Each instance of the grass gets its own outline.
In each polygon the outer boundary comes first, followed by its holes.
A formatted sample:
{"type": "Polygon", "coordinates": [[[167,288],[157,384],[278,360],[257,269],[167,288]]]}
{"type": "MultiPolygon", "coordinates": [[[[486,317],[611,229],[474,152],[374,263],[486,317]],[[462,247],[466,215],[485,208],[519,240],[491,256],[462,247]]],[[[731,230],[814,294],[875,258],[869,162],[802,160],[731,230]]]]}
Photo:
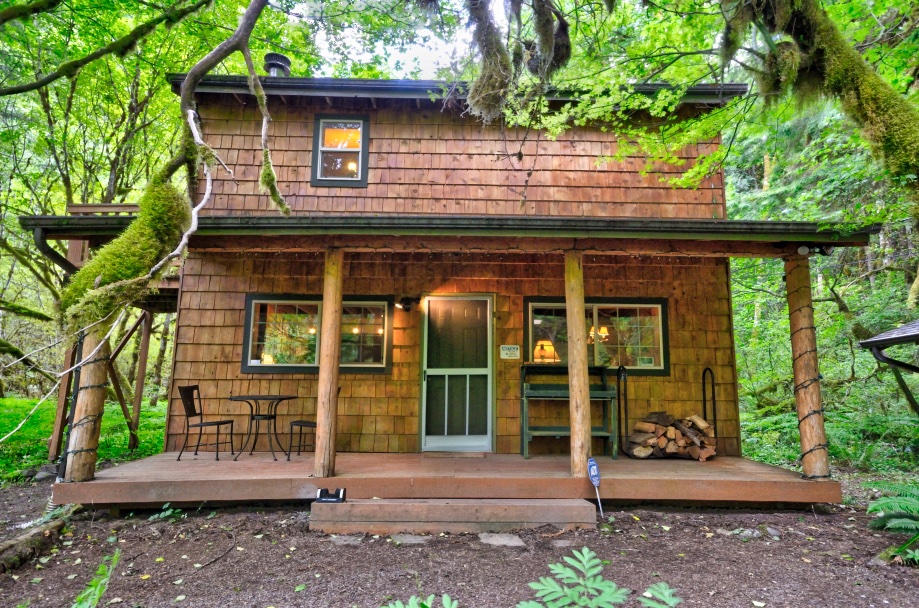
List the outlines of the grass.
{"type": "MultiPolygon", "coordinates": [[[[165,427],[166,403],[162,402],[155,408],[149,408],[149,402],[145,402],[141,410],[138,448],[132,452],[128,450],[129,433],[120,408],[117,403],[107,403],[102,420],[102,428],[98,456],[99,460],[130,461],[161,452],[165,427]]],[[[52,431],[54,416],[55,401],[51,399],[43,404],[21,429],[0,446],[0,481],[17,481],[21,476],[21,471],[47,464],[47,443],[52,431]]],[[[5,435],[19,424],[36,403],[37,399],[15,398],[2,398],[0,402],[0,437],[5,435]]]]}

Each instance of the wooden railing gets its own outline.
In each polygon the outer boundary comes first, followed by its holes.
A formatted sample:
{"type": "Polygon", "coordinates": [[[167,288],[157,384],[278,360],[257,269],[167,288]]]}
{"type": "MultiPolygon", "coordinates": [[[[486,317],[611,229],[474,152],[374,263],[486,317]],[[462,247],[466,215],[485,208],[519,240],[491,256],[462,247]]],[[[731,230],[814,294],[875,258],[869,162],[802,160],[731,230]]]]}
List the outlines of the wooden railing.
{"type": "Polygon", "coordinates": [[[67,206],[67,214],[70,215],[136,215],[139,207],[135,204],[73,204],[67,206]]]}

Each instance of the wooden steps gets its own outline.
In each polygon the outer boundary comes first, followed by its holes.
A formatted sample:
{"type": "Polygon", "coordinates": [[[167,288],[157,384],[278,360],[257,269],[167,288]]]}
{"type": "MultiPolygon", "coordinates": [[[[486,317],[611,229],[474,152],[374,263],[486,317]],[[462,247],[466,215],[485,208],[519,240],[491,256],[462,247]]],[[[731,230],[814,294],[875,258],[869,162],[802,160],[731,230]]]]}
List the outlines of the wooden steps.
{"type": "Polygon", "coordinates": [[[596,527],[596,506],[583,499],[379,499],[374,500],[358,499],[340,503],[314,503],[311,510],[310,529],[332,534],[364,533],[379,534],[412,533],[458,533],[503,532],[515,529],[540,527],[547,524],[566,530],[596,527]]]}

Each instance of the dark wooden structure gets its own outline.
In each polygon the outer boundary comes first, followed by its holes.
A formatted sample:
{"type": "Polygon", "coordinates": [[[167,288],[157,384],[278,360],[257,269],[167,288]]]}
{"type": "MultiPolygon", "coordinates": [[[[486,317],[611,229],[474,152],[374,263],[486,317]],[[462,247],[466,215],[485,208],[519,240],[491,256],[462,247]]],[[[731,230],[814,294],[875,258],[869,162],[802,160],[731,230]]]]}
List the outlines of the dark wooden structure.
{"type": "MultiPolygon", "coordinates": [[[[233,394],[294,394],[300,397],[277,421],[279,430],[295,419],[316,419],[316,451],[310,466],[297,459],[270,472],[239,497],[290,498],[315,484],[296,479],[347,475],[354,462],[376,462],[353,452],[398,454],[426,464],[417,452],[488,452],[508,477],[531,475],[552,481],[514,485],[517,495],[585,491],[586,455],[601,452],[610,438],[592,432],[588,368],[592,365],[629,366],[629,428],[649,412],[666,410],[679,418],[701,413],[703,369],[714,371],[719,457],[713,464],[603,463],[636,477],[605,485],[606,497],[744,501],[755,486],[777,494],[756,499],[803,501],[836,499],[839,485],[819,487],[738,459],[742,455],[730,300],[730,257],[780,258],[786,260],[798,413],[808,421],[801,427],[805,474],[822,479],[827,470],[813,332],[808,257],[831,246],[865,246],[871,230],[844,232],[802,222],[751,222],[726,220],[723,176],[718,172],[696,188],[675,188],[666,183],[681,167],[657,166],[645,175],[645,158],[629,157],[617,162],[597,163],[617,152],[617,135],[590,127],[574,127],[553,141],[510,129],[484,126],[442,101],[445,82],[265,78],[273,122],[268,126],[278,183],[293,211],[283,218],[259,190],[261,118],[242,76],[207,76],[197,90],[204,137],[235,172],[214,180],[214,201],[203,211],[197,234],[192,237],[174,301],[178,314],[166,450],[177,451],[184,425],[176,385],[199,384],[206,411],[245,424],[246,410],[228,401],[233,394]],[[532,400],[522,421],[520,365],[534,361],[542,344],[533,337],[551,324],[553,361],[567,368],[569,407],[532,400]],[[303,333],[310,365],[284,367],[268,351],[262,329],[282,316],[269,311],[293,310],[285,319],[320,334],[319,343],[303,333]],[[381,338],[368,360],[342,361],[342,336],[367,330],[344,319],[346,307],[372,306],[381,338]],[[559,458],[524,461],[521,431],[529,426],[566,428],[569,432],[532,438],[533,454],[568,454],[568,466],[559,471],[559,458]],[[684,483],[643,483],[677,466],[684,483]],[[620,320],[634,330],[622,330],[618,351],[603,344],[620,320]],[[706,471],[723,471],[731,481],[705,480],[706,471]],[[551,470],[522,473],[551,462],[551,470]]],[[[21,220],[43,236],[94,245],[123,231],[131,216],[118,213],[21,220]]],[[[679,112],[708,112],[746,89],[742,85],[700,86],[687,91],[679,112]]],[[[103,502],[115,500],[107,482],[55,490],[63,498],[103,502]]],[[[100,480],[156,471],[165,487],[168,469],[139,463],[100,474],[100,480]]],[[[244,469],[199,468],[196,481],[212,489],[244,469]]],[[[689,146],[678,155],[689,164],[719,142],[689,146]]],[[[489,477],[470,459],[457,460],[473,476],[489,477]]],[[[492,485],[463,485],[468,495],[486,495],[492,485]]],[[[148,500],[139,480],[126,495],[148,500]]],[[[355,488],[372,488],[379,482],[362,481],[355,488]]],[[[651,96],[662,87],[638,88],[651,96]]]]}

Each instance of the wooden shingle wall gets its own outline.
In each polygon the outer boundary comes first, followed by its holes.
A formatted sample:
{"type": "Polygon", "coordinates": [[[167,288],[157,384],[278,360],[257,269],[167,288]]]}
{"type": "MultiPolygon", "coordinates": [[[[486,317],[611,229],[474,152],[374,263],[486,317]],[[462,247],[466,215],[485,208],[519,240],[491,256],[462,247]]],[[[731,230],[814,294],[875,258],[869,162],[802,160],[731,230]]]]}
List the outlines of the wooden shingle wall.
{"type": "MultiPolygon", "coordinates": [[[[200,384],[207,414],[235,418],[237,431],[245,429],[247,406],[226,400],[231,395],[267,393],[299,394],[299,399],[281,409],[280,430],[287,430],[289,419],[316,414],[316,374],[244,374],[240,370],[246,293],[320,294],[323,255],[310,253],[235,253],[191,251],[184,267],[168,425],[167,450],[178,450],[184,423],[175,385],[200,384]],[[283,414],[289,408],[296,416],[283,414]]],[[[630,377],[631,424],[651,410],[665,410],[680,416],[701,412],[701,372],[711,366],[716,373],[721,454],[739,454],[737,392],[726,259],[710,258],[676,258],[589,256],[585,258],[586,297],[664,297],[669,301],[670,377],[630,377]]],[[[520,453],[519,361],[501,360],[496,351],[500,344],[524,344],[524,296],[564,296],[562,257],[556,254],[526,254],[372,253],[346,253],[343,293],[372,295],[495,294],[496,448],[499,453],[520,453]]],[[[395,310],[392,372],[386,375],[342,374],[337,445],[341,451],[414,452],[419,450],[421,350],[421,312],[395,310]]],[[[567,424],[567,408],[557,402],[532,405],[533,422],[540,424],[567,424]]],[[[532,452],[567,452],[567,439],[537,438],[532,445],[532,452]]],[[[268,449],[260,438],[259,449],[268,449]]]]}
{"type": "MultiPolygon", "coordinates": [[[[285,195],[294,215],[317,214],[375,214],[384,213],[671,218],[725,218],[722,174],[706,180],[697,188],[674,188],[663,181],[689,168],[696,156],[714,151],[716,143],[693,145],[679,153],[682,167],[658,165],[648,168],[644,159],[636,157],[601,162],[617,153],[617,136],[597,129],[574,128],[553,141],[532,131],[483,127],[481,123],[433,103],[396,100],[378,100],[376,110],[365,100],[332,99],[333,107],[324,99],[290,97],[286,103],[271,97],[270,145],[281,192],[285,195]],[[370,115],[369,183],[367,188],[313,188],[310,183],[314,122],[316,114],[370,115]]],[[[202,213],[206,215],[260,215],[277,213],[269,199],[258,192],[258,177],[261,164],[260,138],[261,120],[256,108],[227,95],[206,95],[199,107],[206,139],[235,172],[235,181],[217,170],[213,202],[202,213]]]]}

